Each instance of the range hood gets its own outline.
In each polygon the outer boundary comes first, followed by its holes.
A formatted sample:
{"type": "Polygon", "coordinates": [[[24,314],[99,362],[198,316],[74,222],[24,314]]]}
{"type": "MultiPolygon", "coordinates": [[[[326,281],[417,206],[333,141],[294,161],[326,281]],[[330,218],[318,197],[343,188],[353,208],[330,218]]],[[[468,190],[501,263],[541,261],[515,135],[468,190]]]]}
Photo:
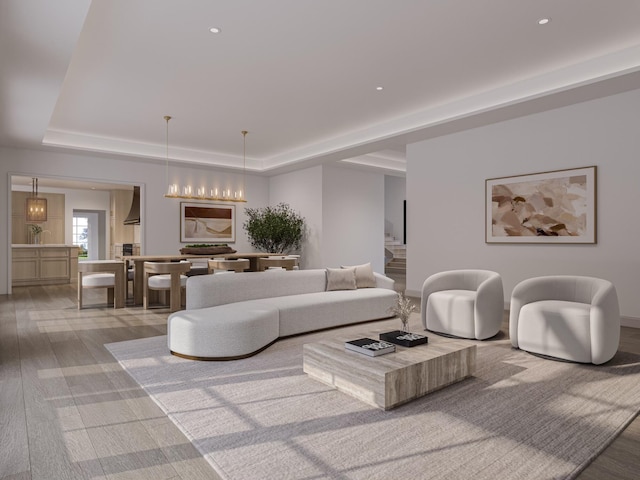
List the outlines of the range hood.
{"type": "Polygon", "coordinates": [[[140,186],[134,186],[133,197],[132,202],[129,213],[127,217],[124,221],[124,225],[140,225],[140,186]]]}

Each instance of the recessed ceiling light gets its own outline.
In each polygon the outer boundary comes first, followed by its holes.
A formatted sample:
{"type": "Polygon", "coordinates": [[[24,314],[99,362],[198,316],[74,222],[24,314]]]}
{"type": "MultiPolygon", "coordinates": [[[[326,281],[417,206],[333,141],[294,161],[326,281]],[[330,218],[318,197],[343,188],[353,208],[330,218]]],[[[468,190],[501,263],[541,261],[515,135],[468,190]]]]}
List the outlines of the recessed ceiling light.
{"type": "Polygon", "coordinates": [[[544,25],[548,24],[551,20],[550,18],[542,18],[538,20],[538,24],[540,25],[544,25]]]}
{"type": "Polygon", "coordinates": [[[377,87],[376,88],[377,91],[382,91],[383,89],[383,87],[381,86],[379,86],[377,87]]]}
{"type": "Polygon", "coordinates": [[[221,29],[217,27],[212,27],[208,30],[212,33],[221,33],[221,29]]]}

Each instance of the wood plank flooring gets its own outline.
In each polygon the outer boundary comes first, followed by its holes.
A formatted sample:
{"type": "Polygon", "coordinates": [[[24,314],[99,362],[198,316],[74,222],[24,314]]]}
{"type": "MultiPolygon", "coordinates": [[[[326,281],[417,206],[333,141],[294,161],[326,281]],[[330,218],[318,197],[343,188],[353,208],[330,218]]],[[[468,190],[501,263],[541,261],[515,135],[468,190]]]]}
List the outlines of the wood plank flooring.
{"type": "Polygon", "coordinates": [[[15,288],[13,296],[0,296],[0,478],[13,480],[109,479],[220,479],[188,440],[102,346],[107,343],[165,334],[168,309],[143,310],[139,307],[114,310],[106,307],[106,293],[99,289],[86,291],[85,304],[99,307],[77,310],[74,287],[58,286],[15,288]]]}
{"type": "MultiPolygon", "coordinates": [[[[70,285],[16,288],[11,296],[0,296],[0,480],[124,479],[191,480],[219,478],[188,440],[117,363],[103,345],[109,343],[165,334],[168,309],[145,310],[135,307],[115,310],[106,306],[106,294],[99,289],[84,291],[87,308],[77,311],[75,288],[70,285]]],[[[582,480],[637,479],[640,468],[640,419],[636,419],[578,478],[582,480]]],[[[620,349],[640,354],[640,330],[623,327],[620,349]]],[[[508,333],[506,321],[502,329],[508,333]]]]}

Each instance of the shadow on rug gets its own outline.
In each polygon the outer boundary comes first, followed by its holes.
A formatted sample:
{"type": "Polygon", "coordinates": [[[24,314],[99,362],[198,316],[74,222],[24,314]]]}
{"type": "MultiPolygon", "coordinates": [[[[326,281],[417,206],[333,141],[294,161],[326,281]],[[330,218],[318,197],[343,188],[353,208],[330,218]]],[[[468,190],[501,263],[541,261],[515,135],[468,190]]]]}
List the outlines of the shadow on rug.
{"type": "Polygon", "coordinates": [[[165,336],[108,344],[107,349],[189,438],[222,477],[235,480],[275,478],[298,479],[382,479],[397,478],[494,480],[499,479],[573,479],[632,421],[640,409],[640,356],[621,352],[602,367],[545,360],[511,348],[504,336],[490,342],[478,342],[476,376],[386,412],[373,408],[307,377],[302,370],[302,344],[351,333],[356,337],[397,328],[397,321],[382,321],[282,340],[252,358],[228,362],[196,362],[169,355],[165,336]]]}

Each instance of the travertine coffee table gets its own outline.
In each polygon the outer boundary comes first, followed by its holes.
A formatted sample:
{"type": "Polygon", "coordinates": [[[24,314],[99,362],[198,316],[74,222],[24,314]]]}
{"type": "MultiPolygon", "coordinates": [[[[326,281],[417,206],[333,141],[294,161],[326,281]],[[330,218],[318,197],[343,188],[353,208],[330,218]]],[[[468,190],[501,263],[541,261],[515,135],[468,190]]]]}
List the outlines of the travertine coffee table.
{"type": "MultiPolygon", "coordinates": [[[[312,378],[333,387],[366,403],[387,410],[469,377],[475,372],[476,346],[467,342],[449,339],[410,348],[397,346],[395,353],[372,357],[356,352],[345,350],[344,339],[334,339],[303,345],[303,370],[312,378]]],[[[361,336],[372,338],[378,338],[370,334],[361,336]]],[[[361,337],[353,336],[349,340],[361,337]]]]}

